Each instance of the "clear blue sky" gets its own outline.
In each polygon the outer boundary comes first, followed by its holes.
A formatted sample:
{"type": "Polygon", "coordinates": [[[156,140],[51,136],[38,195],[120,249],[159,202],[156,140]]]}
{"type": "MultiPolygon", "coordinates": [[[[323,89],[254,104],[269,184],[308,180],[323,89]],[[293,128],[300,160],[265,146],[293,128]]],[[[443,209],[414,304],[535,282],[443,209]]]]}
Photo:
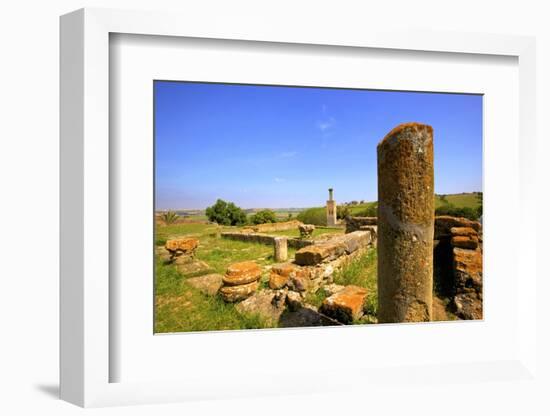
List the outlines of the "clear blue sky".
{"type": "Polygon", "coordinates": [[[333,187],[336,201],[377,200],[376,145],[397,124],[414,121],[431,125],[434,129],[435,191],[443,194],[482,191],[482,97],[478,95],[446,94],[382,91],[168,82],[156,81],[154,85],[155,101],[155,135],[156,209],[206,208],[218,198],[231,201],[244,208],[258,208],[307,207],[324,205],[328,195],[327,188],[333,187]]]}

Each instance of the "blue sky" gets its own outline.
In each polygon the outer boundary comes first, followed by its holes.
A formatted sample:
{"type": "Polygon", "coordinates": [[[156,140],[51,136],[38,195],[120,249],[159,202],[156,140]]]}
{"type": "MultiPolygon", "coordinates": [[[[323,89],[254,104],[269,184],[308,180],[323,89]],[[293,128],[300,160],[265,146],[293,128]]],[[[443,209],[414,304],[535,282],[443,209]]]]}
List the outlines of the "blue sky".
{"type": "Polygon", "coordinates": [[[482,97],[478,95],[265,86],[155,81],[154,85],[155,103],[155,196],[157,209],[201,209],[213,204],[218,197],[233,202],[244,208],[270,207],[274,208],[322,206],[327,199],[329,186],[334,188],[335,199],[340,202],[355,200],[377,200],[376,145],[397,124],[413,121],[430,124],[434,129],[435,192],[446,194],[482,190],[482,97]]]}

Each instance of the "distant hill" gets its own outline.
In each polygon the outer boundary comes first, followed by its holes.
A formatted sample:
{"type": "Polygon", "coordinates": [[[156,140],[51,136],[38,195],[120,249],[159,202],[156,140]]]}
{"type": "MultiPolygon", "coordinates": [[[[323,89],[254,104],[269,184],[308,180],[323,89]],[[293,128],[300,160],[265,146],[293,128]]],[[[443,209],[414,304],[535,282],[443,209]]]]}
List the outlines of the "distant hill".
{"type": "MultiPolygon", "coordinates": [[[[480,192],[469,192],[471,193],[447,194],[436,194],[435,199],[435,209],[445,206],[452,206],[455,208],[465,208],[476,209],[481,205],[480,192]]],[[[315,209],[324,212],[325,206],[320,207],[302,208],[252,208],[244,209],[248,216],[264,209],[271,209],[275,212],[278,219],[281,220],[288,218],[290,216],[295,217],[299,213],[306,210],[311,210],[315,209]]],[[[364,215],[370,207],[371,213],[377,201],[366,202],[353,204],[341,203],[337,201],[338,205],[344,204],[349,208],[351,215],[364,215]]],[[[195,219],[206,219],[205,211],[197,209],[184,209],[176,211],[180,216],[195,219]]],[[[318,212],[319,216],[325,215],[318,212]]]]}
{"type": "Polygon", "coordinates": [[[458,208],[476,208],[481,205],[480,196],[479,198],[480,193],[476,192],[471,193],[450,194],[446,195],[436,195],[435,202],[435,207],[437,208],[446,204],[451,204],[458,208]]]}

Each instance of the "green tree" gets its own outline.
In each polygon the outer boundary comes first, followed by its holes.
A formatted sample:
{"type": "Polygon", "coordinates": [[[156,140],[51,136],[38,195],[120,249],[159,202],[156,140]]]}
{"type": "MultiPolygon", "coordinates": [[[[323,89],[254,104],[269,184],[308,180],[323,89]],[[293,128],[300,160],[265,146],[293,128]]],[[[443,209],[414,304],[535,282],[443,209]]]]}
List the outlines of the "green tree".
{"type": "Polygon", "coordinates": [[[218,199],[214,205],[206,209],[206,215],[210,221],[215,222],[221,225],[241,225],[246,224],[247,220],[246,214],[242,209],[238,207],[232,202],[227,202],[223,200],[218,199]]]}
{"type": "Polygon", "coordinates": [[[310,208],[300,212],[296,218],[305,224],[310,224],[322,226],[327,226],[326,210],[323,206],[318,208],[310,208]]]}
{"type": "Polygon", "coordinates": [[[351,215],[351,211],[349,207],[344,205],[340,205],[338,206],[337,207],[337,219],[344,219],[348,216],[351,215]]]}
{"type": "Polygon", "coordinates": [[[255,224],[271,223],[275,223],[276,221],[276,215],[274,211],[267,209],[265,210],[261,210],[254,214],[251,218],[251,222],[255,224]]]}

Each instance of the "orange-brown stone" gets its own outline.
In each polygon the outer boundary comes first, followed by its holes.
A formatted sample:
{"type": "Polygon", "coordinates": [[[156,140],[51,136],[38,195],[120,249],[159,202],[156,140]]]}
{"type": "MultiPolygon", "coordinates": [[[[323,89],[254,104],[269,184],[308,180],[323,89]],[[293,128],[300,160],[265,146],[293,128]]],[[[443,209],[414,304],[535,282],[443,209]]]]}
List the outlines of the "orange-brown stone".
{"type": "Polygon", "coordinates": [[[478,240],[477,236],[473,235],[463,236],[465,235],[460,235],[456,236],[451,237],[451,246],[456,247],[468,249],[476,249],[478,246],[478,240]]]}
{"type": "Polygon", "coordinates": [[[295,254],[295,262],[300,265],[315,265],[327,260],[333,259],[338,257],[345,253],[346,249],[346,245],[341,242],[329,242],[307,246],[299,250],[295,254]]]}
{"type": "Polygon", "coordinates": [[[333,295],[325,299],[321,305],[320,312],[343,323],[350,323],[360,318],[363,314],[363,308],[367,294],[367,290],[361,287],[351,285],[333,295]]]}
{"type": "Polygon", "coordinates": [[[270,288],[275,290],[283,288],[287,283],[289,279],[288,275],[286,276],[278,274],[272,271],[270,274],[269,282],[269,286],[270,288]]]}
{"type": "Polygon", "coordinates": [[[261,276],[261,269],[255,262],[251,261],[244,261],[246,262],[235,263],[229,266],[223,279],[224,284],[229,286],[233,286],[242,285],[254,282],[258,280],[261,276]]]}
{"type": "Polygon", "coordinates": [[[290,263],[282,263],[284,264],[279,264],[275,265],[272,267],[272,271],[277,274],[288,277],[293,272],[298,268],[294,265],[290,263]]]}
{"type": "Polygon", "coordinates": [[[220,288],[218,292],[225,302],[237,302],[245,299],[252,295],[258,288],[259,285],[257,281],[253,281],[253,282],[246,284],[235,286],[224,286],[220,288]]]}
{"type": "Polygon", "coordinates": [[[199,240],[195,238],[179,238],[177,239],[171,239],[166,242],[165,247],[171,254],[192,254],[199,245],[199,240]]]}
{"type": "Polygon", "coordinates": [[[451,228],[471,228],[477,232],[481,231],[481,225],[479,222],[470,220],[462,217],[442,216],[435,217],[434,230],[434,238],[439,239],[446,236],[451,236],[451,228]]]}
{"type": "Polygon", "coordinates": [[[477,231],[470,227],[451,227],[450,230],[451,235],[456,236],[473,236],[471,235],[477,236],[477,231]]]}
{"type": "Polygon", "coordinates": [[[473,250],[458,248],[453,248],[453,262],[455,277],[455,281],[458,291],[461,291],[467,289],[480,289],[482,284],[482,255],[480,249],[473,250]]]}

